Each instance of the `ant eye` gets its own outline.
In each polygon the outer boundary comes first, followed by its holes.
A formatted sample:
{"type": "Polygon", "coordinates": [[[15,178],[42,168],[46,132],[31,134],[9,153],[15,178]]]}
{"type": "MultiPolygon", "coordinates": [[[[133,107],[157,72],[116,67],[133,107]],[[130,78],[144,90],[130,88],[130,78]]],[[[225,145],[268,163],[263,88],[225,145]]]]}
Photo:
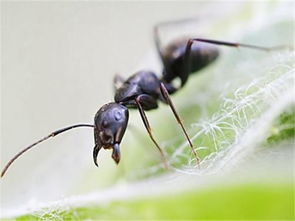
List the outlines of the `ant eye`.
{"type": "Polygon", "coordinates": [[[116,121],[117,120],[118,121],[122,119],[122,113],[120,111],[116,111],[114,115],[116,121]]]}

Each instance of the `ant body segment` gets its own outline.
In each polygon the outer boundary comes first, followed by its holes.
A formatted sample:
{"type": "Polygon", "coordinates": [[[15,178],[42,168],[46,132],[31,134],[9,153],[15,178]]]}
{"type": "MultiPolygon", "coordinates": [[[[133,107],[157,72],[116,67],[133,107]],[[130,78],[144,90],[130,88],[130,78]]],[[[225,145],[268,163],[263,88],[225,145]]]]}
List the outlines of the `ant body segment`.
{"type": "Polygon", "coordinates": [[[104,105],[98,110],[94,118],[94,124],[77,124],[57,130],[45,137],[30,145],[15,155],[6,165],[0,174],[2,178],[10,166],[18,157],[38,144],[50,138],[69,130],[79,127],[89,127],[94,128],[94,136],[95,146],[93,150],[93,159],[96,166],[98,166],[97,161],[97,155],[102,148],[107,149],[112,149],[112,158],[118,164],[120,160],[120,144],[128,124],[129,114],[129,109],[138,109],[145,127],[151,139],[159,151],[165,167],[168,170],[169,164],[161,148],[154,138],[151,129],[149,122],[146,116],[145,111],[156,109],[159,101],[169,105],[187,140],[198,165],[201,159],[198,156],[170,97],[173,94],[185,85],[190,75],[195,73],[212,63],[219,57],[219,49],[214,45],[220,45],[234,47],[242,47],[265,51],[269,51],[282,48],[278,47],[268,48],[259,46],[206,39],[194,38],[177,40],[171,43],[166,47],[162,49],[158,33],[159,26],[154,27],[154,38],[157,50],[163,65],[162,77],[158,78],[156,74],[150,71],[143,70],[137,72],[126,80],[117,75],[114,80],[116,92],[115,91],[114,101],[104,105]],[[173,83],[174,79],[179,79],[181,83],[177,88],[173,83]],[[208,44],[198,44],[199,41],[208,44]]]}

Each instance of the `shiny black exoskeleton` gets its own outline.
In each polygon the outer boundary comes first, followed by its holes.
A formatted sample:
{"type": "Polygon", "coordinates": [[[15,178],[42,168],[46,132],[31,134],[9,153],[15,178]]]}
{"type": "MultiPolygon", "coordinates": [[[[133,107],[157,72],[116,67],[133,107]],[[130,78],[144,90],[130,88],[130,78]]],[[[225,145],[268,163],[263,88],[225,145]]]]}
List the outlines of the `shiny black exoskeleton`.
{"type": "Polygon", "coordinates": [[[158,108],[158,100],[170,105],[175,116],[182,128],[187,138],[196,157],[197,155],[190,141],[172,102],[168,95],[175,93],[179,88],[173,85],[173,81],[178,77],[181,81],[181,88],[186,83],[189,75],[203,68],[215,60],[219,55],[217,48],[211,45],[202,44],[196,45],[189,44],[189,40],[175,41],[163,51],[158,48],[163,64],[163,78],[158,78],[156,74],[150,71],[143,70],[134,74],[125,81],[118,77],[121,81],[115,80],[115,84],[120,86],[116,88],[115,98],[114,96],[115,103],[110,103],[102,107],[97,113],[95,117],[95,126],[94,130],[95,146],[93,155],[95,164],[97,165],[96,159],[98,152],[101,148],[108,149],[113,146],[113,152],[112,156],[116,163],[120,161],[120,157],[118,148],[126,128],[128,120],[128,110],[125,108],[138,108],[145,126],[148,132],[161,154],[166,167],[169,166],[160,147],[154,139],[147,119],[144,112],[145,111],[158,108]],[[122,120],[114,121],[115,113],[125,112],[125,121],[122,120]],[[116,140],[110,138],[117,137],[121,138],[116,140]],[[102,124],[108,125],[102,128],[102,124]],[[113,134],[109,133],[113,130],[113,134]]]}
{"type": "Polygon", "coordinates": [[[160,147],[153,137],[150,126],[144,111],[158,108],[158,101],[161,101],[169,105],[173,113],[181,127],[189,143],[195,158],[199,161],[197,154],[178,115],[169,95],[174,93],[185,85],[188,79],[190,74],[195,73],[215,61],[219,55],[219,51],[215,45],[222,45],[234,47],[244,47],[267,51],[271,50],[268,48],[251,45],[204,39],[180,39],[170,43],[165,49],[161,48],[158,32],[158,27],[154,28],[154,36],[157,50],[163,65],[162,77],[158,78],[156,74],[151,71],[143,70],[134,74],[126,80],[119,76],[115,78],[116,91],[114,99],[115,103],[110,103],[102,107],[97,113],[95,117],[94,138],[95,136],[95,146],[93,154],[95,164],[97,165],[96,159],[98,153],[101,148],[108,149],[113,148],[113,152],[112,156],[116,163],[119,163],[120,157],[119,145],[124,134],[128,121],[128,108],[134,108],[138,109],[148,133],[154,143],[160,152],[166,168],[168,167],[168,163],[160,147]],[[182,83],[178,87],[173,84],[175,79],[179,79],[182,83]],[[125,117],[116,120],[115,117],[118,113],[125,117]]]}
{"type": "Polygon", "coordinates": [[[199,163],[199,159],[191,141],[190,140],[171,100],[170,95],[174,93],[185,85],[190,75],[202,69],[212,63],[218,57],[219,52],[215,45],[221,45],[235,47],[245,47],[260,50],[267,51],[279,49],[284,47],[277,47],[269,48],[252,45],[205,39],[196,38],[176,40],[163,49],[161,46],[157,26],[154,30],[154,36],[157,50],[163,65],[162,77],[159,78],[155,73],[145,70],[140,71],[134,74],[126,80],[117,75],[114,82],[116,90],[114,102],[103,105],[96,114],[94,120],[94,125],[90,124],[78,124],[63,128],[55,131],[25,148],[15,155],[6,165],[1,173],[1,178],[10,166],[18,157],[38,144],[48,139],[71,129],[79,127],[89,127],[94,128],[94,134],[95,146],[93,152],[93,160],[97,166],[97,155],[102,148],[113,150],[112,157],[117,164],[120,160],[120,144],[128,124],[129,113],[127,108],[134,108],[138,109],[144,124],[151,139],[160,152],[163,162],[167,169],[169,165],[162,150],[154,138],[145,111],[158,108],[158,100],[169,105],[177,121],[181,127],[196,159],[199,163]],[[180,79],[180,85],[175,85],[174,80],[180,79]]]}

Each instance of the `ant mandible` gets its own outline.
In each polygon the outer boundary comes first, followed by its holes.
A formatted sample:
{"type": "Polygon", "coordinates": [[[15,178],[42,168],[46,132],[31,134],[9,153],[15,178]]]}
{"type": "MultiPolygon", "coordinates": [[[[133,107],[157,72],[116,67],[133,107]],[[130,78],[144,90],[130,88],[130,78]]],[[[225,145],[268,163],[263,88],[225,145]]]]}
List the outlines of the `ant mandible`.
{"type": "Polygon", "coordinates": [[[219,50],[215,45],[221,45],[233,47],[242,47],[265,51],[269,51],[281,48],[281,46],[269,48],[253,45],[206,39],[196,38],[188,38],[179,39],[170,43],[167,47],[162,49],[158,31],[161,24],[154,27],[154,39],[157,51],[161,59],[163,66],[163,73],[161,78],[158,78],[156,74],[151,71],[142,70],[137,72],[126,80],[117,75],[114,80],[116,92],[115,93],[114,101],[104,105],[98,110],[94,118],[94,125],[90,124],[77,124],[54,131],[47,136],[30,145],[15,155],[6,165],[0,174],[2,178],[10,166],[18,157],[38,144],[50,138],[69,130],[79,127],[89,127],[94,128],[94,136],[95,146],[93,152],[93,159],[96,166],[98,166],[97,161],[97,156],[101,148],[113,150],[112,157],[117,164],[120,162],[120,144],[126,129],[128,122],[129,114],[128,109],[138,109],[146,129],[151,139],[159,151],[165,167],[168,170],[169,165],[161,148],[154,138],[151,129],[149,122],[144,111],[146,111],[158,108],[158,100],[169,105],[187,140],[198,165],[201,159],[198,156],[170,97],[173,94],[185,85],[190,75],[204,68],[216,60],[219,55],[219,50]],[[179,77],[181,83],[178,87],[173,84],[173,81],[179,77]],[[199,42],[209,43],[207,44],[196,44],[199,42]]]}

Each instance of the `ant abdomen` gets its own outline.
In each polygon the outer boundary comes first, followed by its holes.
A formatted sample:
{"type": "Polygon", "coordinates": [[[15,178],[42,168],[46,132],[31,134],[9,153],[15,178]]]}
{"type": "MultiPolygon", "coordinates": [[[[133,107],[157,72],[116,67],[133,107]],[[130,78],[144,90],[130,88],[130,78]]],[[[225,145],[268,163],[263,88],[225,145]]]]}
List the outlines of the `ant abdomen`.
{"type": "Polygon", "coordinates": [[[196,43],[191,45],[189,49],[189,56],[187,56],[189,38],[184,38],[176,40],[170,43],[166,48],[162,49],[162,57],[164,64],[165,62],[165,67],[163,71],[163,81],[168,83],[172,82],[175,78],[180,78],[182,87],[185,84],[190,74],[195,73],[200,70],[207,66],[217,59],[219,52],[218,48],[214,45],[209,44],[201,42],[196,43]]]}

